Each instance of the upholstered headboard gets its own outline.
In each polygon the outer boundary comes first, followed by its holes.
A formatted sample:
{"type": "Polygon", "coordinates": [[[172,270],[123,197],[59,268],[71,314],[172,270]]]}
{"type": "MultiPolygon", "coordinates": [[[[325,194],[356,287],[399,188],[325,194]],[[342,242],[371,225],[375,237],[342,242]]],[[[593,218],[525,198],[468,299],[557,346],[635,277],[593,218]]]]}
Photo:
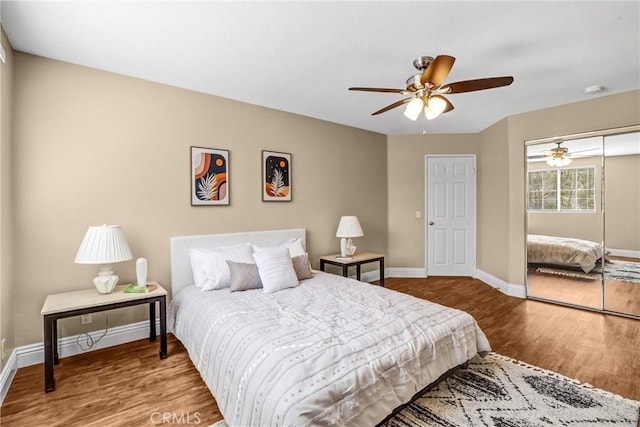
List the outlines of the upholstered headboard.
{"type": "Polygon", "coordinates": [[[189,254],[189,248],[210,248],[233,245],[243,243],[249,243],[259,245],[277,244],[291,238],[299,238],[304,242],[306,247],[306,229],[284,229],[282,230],[274,230],[247,232],[217,234],[182,236],[170,237],[171,275],[171,287],[172,295],[176,295],[178,291],[187,286],[193,284],[193,278],[189,254]]]}

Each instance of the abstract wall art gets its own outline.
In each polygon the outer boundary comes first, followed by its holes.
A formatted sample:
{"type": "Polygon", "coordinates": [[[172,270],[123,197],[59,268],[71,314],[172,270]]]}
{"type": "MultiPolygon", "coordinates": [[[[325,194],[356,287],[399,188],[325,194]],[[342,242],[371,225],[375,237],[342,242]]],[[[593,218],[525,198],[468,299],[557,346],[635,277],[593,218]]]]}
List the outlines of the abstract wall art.
{"type": "Polygon", "coordinates": [[[292,201],[292,196],[291,154],[278,152],[266,151],[262,151],[262,201],[292,201]]]}
{"type": "Polygon", "coordinates": [[[196,206],[229,205],[229,150],[211,149],[191,146],[191,205],[196,206]]]}

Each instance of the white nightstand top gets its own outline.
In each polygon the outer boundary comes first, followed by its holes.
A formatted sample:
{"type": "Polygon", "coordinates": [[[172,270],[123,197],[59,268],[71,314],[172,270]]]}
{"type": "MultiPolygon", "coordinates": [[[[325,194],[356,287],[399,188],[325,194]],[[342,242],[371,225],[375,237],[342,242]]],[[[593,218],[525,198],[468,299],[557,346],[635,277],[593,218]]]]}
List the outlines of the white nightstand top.
{"type": "Polygon", "coordinates": [[[41,315],[46,315],[91,307],[93,307],[158,296],[167,295],[166,291],[161,285],[156,282],[149,282],[147,286],[151,289],[146,293],[126,293],[122,291],[129,284],[117,285],[113,292],[109,294],[100,294],[95,288],[91,289],[48,295],[41,310],[41,315]]]}

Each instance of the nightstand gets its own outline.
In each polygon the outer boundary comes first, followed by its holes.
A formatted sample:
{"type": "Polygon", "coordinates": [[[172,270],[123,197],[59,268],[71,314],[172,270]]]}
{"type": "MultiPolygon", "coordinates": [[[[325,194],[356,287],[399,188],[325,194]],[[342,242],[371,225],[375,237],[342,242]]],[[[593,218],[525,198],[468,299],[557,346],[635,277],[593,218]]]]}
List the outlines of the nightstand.
{"type": "Polygon", "coordinates": [[[45,378],[45,392],[55,391],[54,365],[59,363],[57,340],[57,323],[58,319],[119,308],[142,304],[149,304],[149,341],[156,341],[155,314],[155,303],[159,302],[160,318],[160,348],[159,355],[161,360],[167,357],[166,310],[166,290],[156,282],[148,282],[149,292],[145,293],[124,293],[123,289],[128,285],[118,285],[111,294],[100,294],[96,289],[92,289],[56,294],[48,295],[42,308],[41,313],[44,319],[44,356],[45,378]]]}
{"type": "Polygon", "coordinates": [[[320,257],[320,270],[325,272],[325,265],[328,264],[340,267],[342,268],[342,274],[344,277],[348,277],[348,271],[349,267],[354,266],[356,267],[356,279],[361,280],[361,265],[366,263],[377,262],[379,263],[380,277],[380,286],[385,287],[384,268],[384,255],[375,253],[360,253],[354,255],[350,258],[342,258],[337,254],[324,256],[320,257]]]}

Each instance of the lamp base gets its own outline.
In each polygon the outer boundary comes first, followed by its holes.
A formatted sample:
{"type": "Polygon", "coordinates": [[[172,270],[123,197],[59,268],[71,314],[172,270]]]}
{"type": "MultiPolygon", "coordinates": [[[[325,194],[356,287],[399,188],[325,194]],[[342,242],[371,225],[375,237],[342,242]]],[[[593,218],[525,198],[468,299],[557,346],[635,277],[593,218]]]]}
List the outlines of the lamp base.
{"type": "Polygon", "coordinates": [[[354,254],[355,254],[356,248],[351,238],[341,238],[340,244],[341,252],[340,256],[337,258],[346,259],[351,259],[354,254]]]}
{"type": "Polygon", "coordinates": [[[93,282],[95,286],[99,293],[103,294],[107,294],[111,293],[117,284],[119,277],[113,274],[112,268],[108,265],[105,265],[100,268],[98,275],[94,278],[93,282]]]}
{"type": "Polygon", "coordinates": [[[347,258],[347,239],[343,237],[340,241],[341,254],[340,257],[343,258],[347,258]]]}
{"type": "Polygon", "coordinates": [[[346,248],[346,252],[347,256],[351,256],[350,257],[354,255],[356,251],[356,247],[353,243],[352,239],[350,238],[348,238],[346,248]]]}

